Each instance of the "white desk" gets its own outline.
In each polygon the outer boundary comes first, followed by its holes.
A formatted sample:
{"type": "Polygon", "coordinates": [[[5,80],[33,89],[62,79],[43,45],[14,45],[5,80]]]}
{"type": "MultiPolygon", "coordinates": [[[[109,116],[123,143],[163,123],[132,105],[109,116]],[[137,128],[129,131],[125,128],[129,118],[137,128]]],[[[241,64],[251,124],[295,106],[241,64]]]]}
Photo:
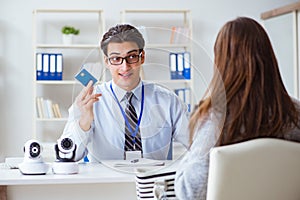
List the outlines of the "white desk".
{"type": "Polygon", "coordinates": [[[22,175],[18,169],[0,168],[0,200],[13,200],[17,199],[28,200],[39,200],[41,199],[46,200],[50,199],[61,200],[66,200],[70,199],[75,200],[94,200],[92,199],[116,200],[125,199],[132,200],[136,199],[135,176],[133,173],[129,173],[121,172],[103,165],[101,164],[80,164],[80,170],[78,174],[70,175],[60,175],[54,174],[50,171],[45,175],[22,175]]]}
{"type": "MultiPolygon", "coordinates": [[[[4,165],[0,163],[0,200],[46,200],[50,199],[55,200],[66,200],[70,199],[75,200],[132,200],[136,199],[135,175],[133,172],[133,168],[120,168],[108,167],[107,165],[113,166],[116,161],[105,161],[105,166],[101,164],[80,164],[79,173],[74,175],[60,175],[54,174],[50,171],[45,175],[22,175],[18,169],[11,169],[3,167],[4,165]]],[[[181,145],[174,143],[173,159],[176,160],[186,151],[181,145]]],[[[166,161],[166,163],[169,167],[176,166],[177,162],[166,161]]],[[[159,167],[154,167],[154,169],[161,168],[159,167]]],[[[123,161],[117,161],[118,163],[123,161]]]]}

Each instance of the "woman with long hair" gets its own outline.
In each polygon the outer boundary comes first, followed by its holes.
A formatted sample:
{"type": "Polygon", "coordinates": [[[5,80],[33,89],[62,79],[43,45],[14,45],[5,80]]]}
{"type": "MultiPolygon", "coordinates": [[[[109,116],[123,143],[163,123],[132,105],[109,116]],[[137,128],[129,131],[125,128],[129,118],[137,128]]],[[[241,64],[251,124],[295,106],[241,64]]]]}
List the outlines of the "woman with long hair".
{"type": "Polygon", "coordinates": [[[300,108],[300,103],[296,100],[290,97],[285,88],[280,74],[277,61],[269,38],[263,27],[253,19],[245,17],[239,17],[236,19],[228,22],[222,27],[217,36],[214,48],[214,65],[215,69],[213,77],[204,97],[201,101],[191,117],[189,126],[191,146],[189,151],[182,161],[176,174],[175,190],[177,196],[181,199],[206,199],[206,195],[209,161],[209,150],[213,147],[227,145],[241,142],[257,138],[267,137],[278,138],[286,140],[300,141],[300,128],[299,124],[300,108]]]}

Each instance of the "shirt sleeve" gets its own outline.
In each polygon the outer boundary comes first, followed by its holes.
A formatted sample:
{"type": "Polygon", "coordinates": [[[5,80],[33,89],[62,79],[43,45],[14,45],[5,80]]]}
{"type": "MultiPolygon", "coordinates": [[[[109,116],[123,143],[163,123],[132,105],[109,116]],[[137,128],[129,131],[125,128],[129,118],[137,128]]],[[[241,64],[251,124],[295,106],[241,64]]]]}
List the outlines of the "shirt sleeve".
{"type": "Polygon", "coordinates": [[[208,174],[208,156],[204,156],[200,157],[197,154],[197,153],[188,152],[189,156],[188,154],[182,161],[176,172],[175,185],[175,190],[177,198],[181,200],[190,199],[197,199],[201,200],[206,199],[207,184],[208,174]],[[198,156],[198,157],[193,158],[193,156],[198,156]]]}
{"type": "Polygon", "coordinates": [[[87,146],[91,138],[92,133],[93,135],[93,130],[94,124],[92,123],[91,129],[87,131],[83,131],[79,125],[80,112],[78,108],[74,103],[69,109],[69,117],[64,129],[63,133],[60,138],[64,138],[67,137],[72,139],[76,145],[77,146],[76,151],[75,160],[78,161],[82,159],[83,157],[87,155],[87,146]]]}
{"type": "Polygon", "coordinates": [[[174,102],[172,106],[173,111],[174,115],[172,116],[173,128],[173,136],[175,140],[183,145],[187,148],[188,148],[189,144],[189,134],[188,130],[189,118],[189,114],[187,105],[183,102],[176,96],[174,98],[174,102]]]}
{"type": "Polygon", "coordinates": [[[196,132],[193,143],[182,160],[180,162],[176,173],[175,184],[175,188],[176,196],[180,199],[206,199],[207,183],[208,178],[209,162],[209,153],[211,149],[215,145],[216,141],[216,132],[218,132],[217,128],[211,120],[206,119],[201,126],[197,126],[199,127],[196,132]]]}

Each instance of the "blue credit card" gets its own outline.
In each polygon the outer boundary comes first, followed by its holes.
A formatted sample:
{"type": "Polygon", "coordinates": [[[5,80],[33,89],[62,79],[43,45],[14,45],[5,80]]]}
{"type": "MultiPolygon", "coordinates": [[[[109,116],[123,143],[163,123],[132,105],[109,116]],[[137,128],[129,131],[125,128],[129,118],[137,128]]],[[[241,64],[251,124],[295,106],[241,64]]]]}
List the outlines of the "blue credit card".
{"type": "Polygon", "coordinates": [[[87,86],[90,80],[94,81],[93,82],[93,86],[97,81],[97,79],[85,69],[82,69],[75,77],[77,80],[85,86],[87,86]]]}

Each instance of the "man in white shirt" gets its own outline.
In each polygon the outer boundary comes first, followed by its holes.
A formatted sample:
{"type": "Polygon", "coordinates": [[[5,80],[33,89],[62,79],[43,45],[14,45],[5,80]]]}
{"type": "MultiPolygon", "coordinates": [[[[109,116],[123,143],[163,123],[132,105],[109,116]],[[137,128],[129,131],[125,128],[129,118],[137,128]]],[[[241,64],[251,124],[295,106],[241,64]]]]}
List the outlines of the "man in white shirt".
{"type": "Polygon", "coordinates": [[[83,89],[76,99],[75,103],[69,108],[69,118],[64,130],[62,137],[69,137],[73,139],[77,145],[76,156],[77,161],[88,155],[89,160],[98,162],[102,160],[122,159],[126,159],[126,152],[139,150],[144,158],[163,160],[168,158],[172,140],[178,141],[186,147],[188,146],[188,120],[189,113],[186,105],[176,96],[174,92],[169,90],[164,87],[154,83],[148,83],[141,80],[140,75],[141,67],[145,60],[145,54],[144,47],[145,43],[142,34],[134,27],[127,24],[123,24],[111,28],[104,35],[101,42],[101,48],[104,54],[105,63],[111,74],[112,80],[99,85],[92,86],[92,81],[83,89]],[[126,105],[130,101],[136,113],[136,119],[132,120],[127,116],[126,105]],[[133,92],[132,98],[129,100],[124,97],[127,92],[133,92]],[[132,148],[126,147],[129,140],[132,148]]]}

